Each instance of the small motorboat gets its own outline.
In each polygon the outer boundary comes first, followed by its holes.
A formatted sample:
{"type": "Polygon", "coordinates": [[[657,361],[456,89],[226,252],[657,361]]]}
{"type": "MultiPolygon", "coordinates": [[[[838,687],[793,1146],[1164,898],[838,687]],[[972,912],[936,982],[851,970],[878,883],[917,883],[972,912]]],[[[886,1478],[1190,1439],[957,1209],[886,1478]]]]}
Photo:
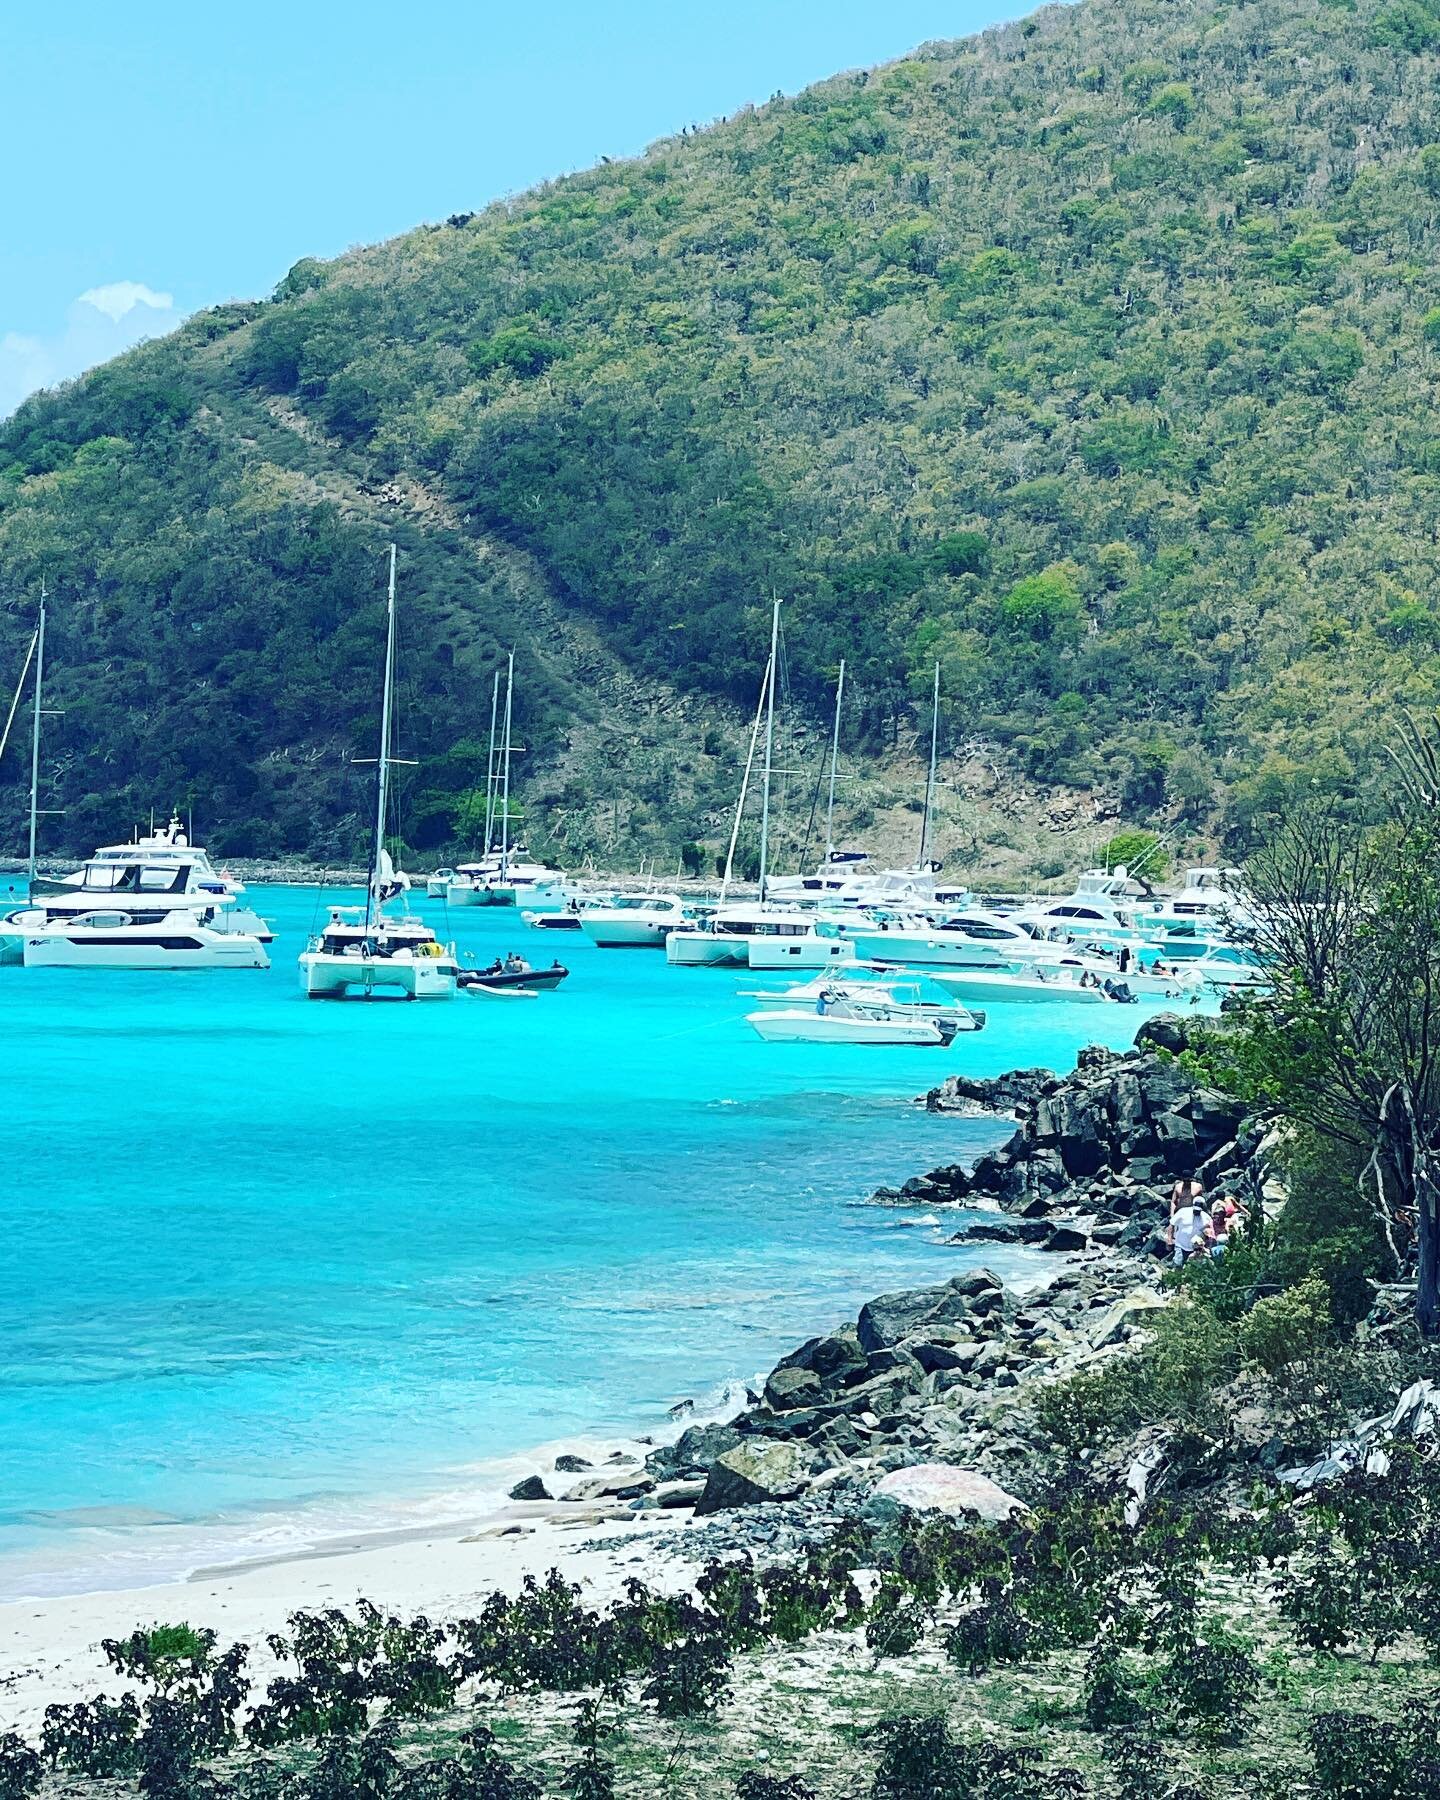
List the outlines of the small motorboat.
{"type": "Polygon", "coordinates": [[[568,976],[569,970],[557,961],[547,968],[536,968],[523,958],[512,954],[481,970],[462,970],[459,977],[460,988],[467,990],[483,988],[492,993],[510,990],[526,990],[532,992],[557,988],[568,976]]]}
{"type": "Polygon", "coordinates": [[[522,911],[522,918],[525,924],[533,929],[557,931],[579,931],[582,927],[578,904],[571,899],[562,910],[543,912],[528,910],[522,911]]]}
{"type": "Polygon", "coordinates": [[[879,984],[814,984],[820,989],[808,1004],[798,1004],[798,992],[785,996],[791,1004],[748,1014],[746,1021],[764,1042],[781,1042],[900,1045],[916,1047],[947,1047],[961,1029],[979,1029],[984,1021],[966,1010],[899,1001],[879,984]]]}
{"type": "Polygon", "coordinates": [[[758,1000],[765,1005],[790,1010],[812,1010],[821,1002],[849,1001],[865,1008],[885,1007],[916,1016],[930,1018],[951,1035],[984,1029],[986,1013],[951,1001],[937,1002],[922,998],[920,984],[913,981],[898,983],[892,979],[871,980],[819,976],[808,982],[783,989],[739,989],[739,997],[758,1000]]]}

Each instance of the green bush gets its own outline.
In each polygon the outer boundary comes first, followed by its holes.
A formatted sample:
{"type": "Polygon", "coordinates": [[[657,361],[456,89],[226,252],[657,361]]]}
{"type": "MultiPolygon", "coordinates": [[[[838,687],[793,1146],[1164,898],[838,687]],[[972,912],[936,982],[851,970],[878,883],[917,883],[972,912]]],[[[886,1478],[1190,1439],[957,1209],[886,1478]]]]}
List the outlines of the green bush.
{"type": "Polygon", "coordinates": [[[1288,1364],[1310,1358],[1332,1340],[1334,1327],[1328,1287],[1317,1275],[1310,1275],[1290,1290],[1260,1299],[1239,1324],[1239,1340],[1243,1357],[1271,1373],[1288,1364]]]}

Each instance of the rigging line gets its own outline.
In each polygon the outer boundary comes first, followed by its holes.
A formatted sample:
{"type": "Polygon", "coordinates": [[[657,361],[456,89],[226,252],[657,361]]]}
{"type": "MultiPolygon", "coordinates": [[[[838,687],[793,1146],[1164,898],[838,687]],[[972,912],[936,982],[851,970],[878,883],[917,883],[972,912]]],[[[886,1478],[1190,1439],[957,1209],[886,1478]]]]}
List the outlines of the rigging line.
{"type": "Polygon", "coordinates": [[[818,803],[824,779],[829,751],[828,746],[822,743],[820,759],[818,764],[804,839],[797,864],[797,873],[803,873],[818,809],[818,803]]]}
{"type": "Polygon", "coordinates": [[[18,708],[26,679],[38,644],[39,633],[38,628],[32,636],[15,690],[3,733],[0,737],[0,759],[3,756],[18,708]]]}
{"type": "Polygon", "coordinates": [[[724,1025],[730,1025],[749,1016],[744,1011],[712,1021],[708,1021],[701,1025],[688,1028],[653,1039],[653,1043],[665,1043],[704,1031],[711,1030],[724,1025]]]}

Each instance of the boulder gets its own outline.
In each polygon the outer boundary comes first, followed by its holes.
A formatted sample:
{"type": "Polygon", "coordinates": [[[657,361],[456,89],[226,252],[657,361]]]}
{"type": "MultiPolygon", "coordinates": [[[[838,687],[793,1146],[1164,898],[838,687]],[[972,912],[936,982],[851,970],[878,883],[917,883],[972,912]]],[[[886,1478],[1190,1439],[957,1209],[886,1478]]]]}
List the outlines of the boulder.
{"type": "Polygon", "coordinates": [[[947,1324],[965,1319],[976,1296],[1001,1286],[998,1280],[989,1270],[977,1270],[936,1287],[902,1291],[879,1296],[862,1307],[856,1327],[857,1342],[867,1355],[882,1349],[893,1348],[907,1338],[917,1335],[926,1323],[947,1324]]]}
{"type": "Polygon", "coordinates": [[[581,1481],[566,1491],[562,1497],[566,1503],[592,1502],[613,1499],[633,1499],[653,1491],[657,1485],[655,1476],[642,1469],[629,1468],[606,1474],[597,1474],[581,1481]]]}
{"type": "Polygon", "coordinates": [[[886,1474],[877,1484],[865,1511],[875,1518],[893,1518],[900,1511],[939,1512],[949,1516],[974,1515],[986,1522],[997,1522],[1025,1509],[1024,1504],[982,1475],[947,1463],[914,1464],[886,1474]]]}
{"type": "Polygon", "coordinates": [[[696,1516],[707,1515],[723,1510],[795,1498],[806,1486],[812,1459],[796,1443],[753,1440],[724,1453],[711,1468],[703,1491],[695,1507],[696,1516]]]}
{"type": "Polygon", "coordinates": [[[686,1429],[673,1445],[665,1446],[652,1453],[648,1460],[649,1466],[669,1477],[704,1475],[719,1456],[743,1441],[741,1433],[731,1424],[710,1423],[692,1426],[686,1429]]]}
{"type": "Polygon", "coordinates": [[[782,1411],[814,1404],[823,1391],[819,1376],[813,1370],[793,1366],[777,1368],[766,1381],[764,1388],[764,1399],[773,1410],[782,1411]]]}
{"type": "Polygon", "coordinates": [[[562,1453],[556,1457],[554,1465],[557,1472],[566,1473],[577,1473],[585,1471],[593,1466],[586,1458],[570,1453],[562,1453]]]}
{"type": "Polygon", "coordinates": [[[854,1327],[847,1327],[834,1333],[808,1340],[796,1350],[783,1357],[776,1366],[776,1371],[795,1369],[811,1371],[826,1385],[842,1384],[863,1374],[866,1364],[866,1355],[854,1327]]]}
{"type": "Polygon", "coordinates": [[[1089,1241],[1087,1234],[1076,1224],[1062,1223],[1055,1226],[1044,1243],[1043,1249],[1049,1252],[1073,1252],[1085,1249],[1089,1241]]]}
{"type": "Polygon", "coordinates": [[[531,1474],[518,1481],[509,1491],[509,1498],[518,1501],[547,1501],[552,1498],[539,1474],[531,1474]]]}
{"type": "Polygon", "coordinates": [[[1115,1301],[1089,1330],[1090,1344],[1097,1349],[1122,1342],[1129,1334],[1129,1330],[1141,1315],[1165,1307],[1166,1301],[1162,1295],[1150,1288],[1136,1288],[1115,1301]]]}
{"type": "Polygon", "coordinates": [[[1171,1013],[1160,1013],[1147,1020],[1139,1027],[1134,1040],[1137,1049],[1162,1050],[1172,1055],[1180,1055],[1189,1045],[1189,1023],[1182,1015],[1171,1013]]]}

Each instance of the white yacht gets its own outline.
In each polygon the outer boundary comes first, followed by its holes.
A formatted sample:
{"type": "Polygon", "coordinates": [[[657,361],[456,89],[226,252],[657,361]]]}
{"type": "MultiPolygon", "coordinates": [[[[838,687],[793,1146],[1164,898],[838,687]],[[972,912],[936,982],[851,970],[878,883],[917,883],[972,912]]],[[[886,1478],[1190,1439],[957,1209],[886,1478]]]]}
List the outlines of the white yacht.
{"type": "Polygon", "coordinates": [[[168,825],[123,844],[101,846],[80,868],[63,877],[33,877],[30,882],[30,900],[57,918],[103,906],[143,905],[146,911],[174,910],[194,913],[217,932],[233,931],[268,943],[274,938],[270,925],[250,909],[239,904],[245,886],[226,873],[216,872],[205,849],[191,845],[178,817],[172,817],[168,825]]]}
{"type": "Polygon", "coordinates": [[[664,948],[669,934],[695,923],[697,910],[674,893],[646,891],[626,891],[582,907],[579,917],[580,930],[599,948],[664,948]]]}
{"type": "Polygon", "coordinates": [[[389,902],[408,888],[408,879],[396,874],[384,843],[392,750],[391,735],[396,629],[396,546],[390,545],[386,643],[379,752],[377,760],[376,813],[366,900],[364,906],[332,908],[326,925],[298,958],[302,991],[310,998],[370,997],[388,992],[409,999],[450,999],[457,993],[459,968],[454,946],[441,944],[427,924],[406,916],[391,918],[385,910],[389,902]]]}
{"type": "Polygon", "coordinates": [[[995,1002],[1058,1003],[1096,1005],[1124,1003],[1119,990],[1124,978],[1115,974],[1103,978],[1093,969],[1043,964],[1026,970],[972,969],[936,969],[928,974],[933,983],[967,1005],[995,1002]]]}
{"type": "Polygon", "coordinates": [[[1072,894],[1059,899],[1034,901],[1014,914],[1017,922],[1034,927],[1040,935],[1056,940],[1077,940],[1135,945],[1144,937],[1144,927],[1138,917],[1135,898],[1140,891],[1123,866],[1112,872],[1094,869],[1081,874],[1072,894]]]}
{"type": "Polygon", "coordinates": [[[1186,870],[1184,884],[1179,894],[1154,897],[1136,906],[1137,921],[1142,929],[1162,942],[1170,954],[1200,956],[1215,945],[1223,943],[1251,917],[1239,869],[1193,868],[1186,870]]]}
{"type": "Polygon", "coordinates": [[[520,852],[506,852],[475,864],[460,865],[446,888],[446,902],[452,906],[528,906],[539,908],[564,906],[563,873],[545,865],[525,861],[520,852]]]}
{"type": "Polygon", "coordinates": [[[763,998],[767,1004],[746,1016],[746,1022],[764,1042],[782,1042],[906,1045],[920,1047],[945,1047],[959,1031],[981,1029],[985,1019],[963,1007],[936,1005],[901,997],[894,989],[877,983],[836,981],[821,977],[811,983],[763,998]]]}
{"type": "Polygon", "coordinates": [[[270,961],[264,945],[252,935],[206,923],[197,914],[176,909],[153,911],[137,909],[99,909],[56,915],[41,909],[26,909],[7,922],[23,931],[19,943],[24,967],[105,968],[120,970],[267,969],[270,961]]]}

